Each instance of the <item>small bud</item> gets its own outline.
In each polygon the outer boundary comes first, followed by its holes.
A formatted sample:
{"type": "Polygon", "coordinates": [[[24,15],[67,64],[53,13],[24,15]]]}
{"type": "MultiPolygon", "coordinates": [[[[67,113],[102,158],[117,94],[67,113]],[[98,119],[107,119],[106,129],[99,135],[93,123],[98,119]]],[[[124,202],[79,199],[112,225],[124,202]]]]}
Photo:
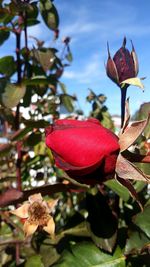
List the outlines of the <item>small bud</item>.
{"type": "Polygon", "coordinates": [[[113,58],[112,60],[109,49],[109,47],[107,44],[108,54],[108,58],[106,66],[106,71],[109,78],[113,81],[120,87],[121,82],[130,78],[134,78],[137,76],[139,68],[138,65],[138,61],[136,53],[132,42],[132,50],[130,54],[129,50],[126,47],[126,37],[124,37],[122,46],[116,53],[113,58]]]}

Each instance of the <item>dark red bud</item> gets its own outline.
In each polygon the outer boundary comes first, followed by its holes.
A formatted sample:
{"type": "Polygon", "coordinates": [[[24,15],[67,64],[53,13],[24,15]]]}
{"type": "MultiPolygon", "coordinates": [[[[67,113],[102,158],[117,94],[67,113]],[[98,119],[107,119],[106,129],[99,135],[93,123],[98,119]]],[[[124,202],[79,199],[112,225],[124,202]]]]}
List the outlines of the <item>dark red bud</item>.
{"type": "Polygon", "coordinates": [[[126,38],[125,36],[123,42],[122,46],[116,53],[112,59],[110,55],[109,47],[107,44],[108,54],[108,58],[106,67],[106,71],[109,78],[115,82],[116,84],[120,86],[120,83],[127,79],[136,77],[138,73],[138,61],[133,44],[132,45],[132,50],[130,54],[129,50],[126,47],[126,38]]]}

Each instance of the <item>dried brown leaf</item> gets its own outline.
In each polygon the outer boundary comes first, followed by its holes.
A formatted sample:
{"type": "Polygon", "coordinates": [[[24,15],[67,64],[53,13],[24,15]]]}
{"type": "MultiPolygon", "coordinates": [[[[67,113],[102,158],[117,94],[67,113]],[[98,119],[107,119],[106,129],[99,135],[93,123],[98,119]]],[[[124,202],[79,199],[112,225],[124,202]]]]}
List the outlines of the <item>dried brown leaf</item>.
{"type": "Polygon", "coordinates": [[[138,168],[132,163],[125,159],[120,153],[117,159],[116,168],[116,172],[119,177],[126,180],[131,179],[131,180],[142,181],[150,183],[150,179],[138,168]]]}
{"type": "Polygon", "coordinates": [[[147,125],[149,121],[150,115],[149,115],[147,119],[139,121],[133,122],[130,127],[125,130],[125,132],[123,132],[120,136],[119,140],[120,148],[121,152],[127,149],[128,148],[134,143],[144,130],[147,125]]]}
{"type": "Polygon", "coordinates": [[[132,197],[135,198],[135,199],[139,205],[142,211],[143,211],[143,209],[142,205],[140,201],[137,193],[131,182],[129,180],[125,180],[119,177],[116,177],[117,181],[122,185],[128,189],[132,197]]]}

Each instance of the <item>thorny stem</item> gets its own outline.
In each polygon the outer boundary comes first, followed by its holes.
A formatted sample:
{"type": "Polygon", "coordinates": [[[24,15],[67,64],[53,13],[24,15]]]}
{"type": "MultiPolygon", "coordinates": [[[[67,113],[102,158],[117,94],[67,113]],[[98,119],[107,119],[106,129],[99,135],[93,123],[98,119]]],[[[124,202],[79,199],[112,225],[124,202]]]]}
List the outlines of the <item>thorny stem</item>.
{"type": "Polygon", "coordinates": [[[127,91],[127,87],[123,88],[120,88],[121,92],[121,129],[123,127],[125,116],[125,104],[127,91]]]}

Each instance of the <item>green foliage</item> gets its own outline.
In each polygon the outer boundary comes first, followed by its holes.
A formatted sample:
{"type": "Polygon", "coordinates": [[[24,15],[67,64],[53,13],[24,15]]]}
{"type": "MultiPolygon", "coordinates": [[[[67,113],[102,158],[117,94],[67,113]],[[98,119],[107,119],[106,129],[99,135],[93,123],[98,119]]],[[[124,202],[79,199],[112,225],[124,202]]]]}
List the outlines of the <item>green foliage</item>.
{"type": "Polygon", "coordinates": [[[48,27],[49,28],[54,31],[58,29],[59,23],[59,18],[58,13],[53,3],[51,2],[53,1],[48,0],[44,1],[46,0],[40,0],[40,11],[43,19],[45,23],[48,27]]]}
{"type": "MultiPolygon", "coordinates": [[[[61,80],[65,67],[71,64],[73,57],[70,47],[70,37],[66,37],[62,43],[62,49],[57,49],[60,45],[60,40],[56,41],[59,36],[59,15],[53,1],[48,0],[30,1],[13,0],[8,2],[0,1],[0,45],[4,45],[6,40],[11,46],[10,33],[16,40],[16,47],[10,49],[17,52],[14,56],[8,54],[0,58],[0,135],[4,143],[0,144],[0,203],[2,207],[0,214],[1,218],[0,237],[0,254],[1,266],[16,266],[16,260],[20,261],[19,266],[32,267],[93,267],[145,267],[147,263],[148,250],[149,246],[150,230],[148,191],[146,183],[140,182],[134,182],[134,187],[138,193],[144,208],[142,213],[137,204],[131,197],[127,189],[113,179],[89,186],[81,183],[68,177],[66,173],[55,166],[52,152],[45,147],[45,128],[49,126],[51,122],[60,117],[60,107],[64,106],[69,117],[75,112],[74,103],[78,100],[76,96],[68,94],[66,85],[61,80]],[[22,230],[24,222],[9,213],[10,209],[21,203],[34,193],[40,193],[49,201],[52,197],[59,200],[53,215],[56,226],[56,236],[52,238],[39,227],[37,232],[30,238],[25,239],[22,230]],[[28,47],[28,27],[33,26],[39,23],[39,13],[53,35],[49,47],[45,46],[44,40],[38,40],[35,36],[31,36],[32,48],[28,47]]],[[[101,94],[96,95],[91,89],[87,99],[92,105],[90,116],[96,118],[106,127],[114,130],[113,122],[105,103],[107,97],[101,94]]],[[[144,119],[149,111],[149,102],[141,106],[134,119],[144,119]]],[[[145,132],[145,136],[138,140],[139,150],[146,152],[145,142],[149,135],[149,125],[145,132]]],[[[80,113],[76,112],[76,117],[80,113]]]]}
{"type": "Polygon", "coordinates": [[[9,31],[1,30],[0,31],[0,45],[4,45],[2,44],[9,38],[10,34],[10,32],[9,31]]]}
{"type": "Polygon", "coordinates": [[[54,267],[70,267],[68,266],[77,267],[79,266],[84,267],[111,267],[124,267],[125,265],[125,258],[123,254],[121,253],[120,248],[116,249],[115,253],[111,256],[100,251],[94,244],[86,242],[82,242],[84,243],[80,243],[80,245],[76,244],[71,246],[71,250],[65,251],[60,259],[59,263],[54,265],[54,267]]]}
{"type": "Polygon", "coordinates": [[[96,95],[91,89],[89,89],[90,91],[89,95],[87,97],[87,101],[91,103],[92,101],[92,113],[91,111],[90,116],[95,118],[99,120],[102,124],[105,127],[110,129],[114,131],[114,125],[111,116],[108,111],[107,107],[104,104],[106,100],[107,99],[105,95],[101,94],[100,95],[96,95]]]}
{"type": "Polygon", "coordinates": [[[16,66],[15,62],[14,57],[10,56],[7,56],[0,58],[0,73],[7,76],[12,76],[16,70],[16,66]]]}
{"type": "Polygon", "coordinates": [[[16,106],[18,104],[25,94],[26,88],[25,86],[20,84],[20,85],[15,84],[7,83],[5,87],[3,89],[3,93],[1,95],[1,101],[4,106],[8,108],[12,108],[16,106]]]}
{"type": "Polygon", "coordinates": [[[41,256],[37,255],[36,255],[29,257],[29,258],[25,264],[25,267],[32,267],[30,266],[37,267],[44,267],[44,266],[41,260],[41,256]]]}

